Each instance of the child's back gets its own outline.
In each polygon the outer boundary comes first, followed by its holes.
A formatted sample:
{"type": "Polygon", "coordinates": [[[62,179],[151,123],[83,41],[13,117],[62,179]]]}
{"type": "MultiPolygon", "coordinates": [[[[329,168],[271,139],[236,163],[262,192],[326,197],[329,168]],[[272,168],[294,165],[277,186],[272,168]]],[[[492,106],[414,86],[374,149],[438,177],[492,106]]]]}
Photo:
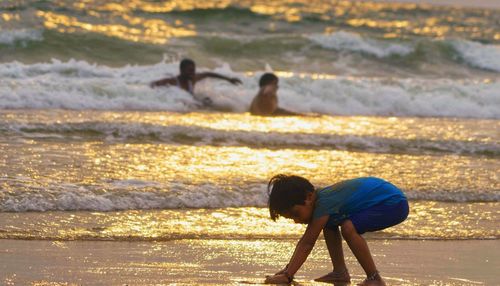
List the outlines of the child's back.
{"type": "Polygon", "coordinates": [[[272,115],[276,111],[278,104],[277,94],[277,90],[276,86],[272,85],[268,85],[260,88],[259,92],[253,100],[250,107],[250,113],[254,115],[272,115]]]}
{"type": "Polygon", "coordinates": [[[277,76],[271,73],[266,73],[261,76],[259,81],[259,85],[260,89],[258,93],[255,97],[252,102],[249,110],[252,115],[269,116],[288,116],[301,115],[301,114],[283,109],[278,107],[278,99],[277,95],[278,85],[279,80],[277,76]]]}

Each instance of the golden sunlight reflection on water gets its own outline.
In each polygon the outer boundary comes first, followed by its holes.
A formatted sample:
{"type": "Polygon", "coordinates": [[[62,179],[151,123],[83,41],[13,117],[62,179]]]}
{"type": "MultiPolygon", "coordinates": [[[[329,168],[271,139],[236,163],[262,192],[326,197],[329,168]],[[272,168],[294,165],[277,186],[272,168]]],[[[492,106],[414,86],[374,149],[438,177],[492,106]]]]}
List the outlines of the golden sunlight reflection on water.
{"type": "Polygon", "coordinates": [[[19,111],[10,111],[6,113],[0,113],[0,117],[5,120],[15,122],[43,122],[47,124],[54,123],[83,123],[91,120],[99,122],[146,124],[152,127],[174,126],[199,127],[211,130],[293,134],[313,134],[367,136],[396,139],[442,140],[472,142],[493,143],[500,141],[500,133],[491,131],[500,128],[499,120],[481,119],[435,118],[399,117],[356,116],[320,116],[298,117],[266,117],[252,116],[248,113],[207,113],[201,112],[183,113],[161,112],[136,112],[132,111],[122,112],[99,111],[41,110],[35,113],[19,111]]]}
{"type": "Polygon", "coordinates": [[[141,42],[157,44],[163,44],[167,42],[169,38],[176,37],[184,37],[197,35],[193,28],[195,27],[177,27],[170,25],[164,21],[159,19],[146,19],[125,15],[121,16],[124,22],[123,24],[102,23],[100,24],[88,22],[69,16],[52,12],[37,11],[37,16],[44,19],[44,26],[48,29],[54,29],[63,33],[72,33],[85,31],[89,32],[93,32],[134,42],[141,42]]]}
{"type": "MultiPolygon", "coordinates": [[[[124,144],[114,145],[86,144],[81,151],[84,157],[86,167],[80,170],[78,177],[85,176],[89,181],[107,178],[133,178],[159,182],[168,181],[183,182],[197,185],[209,182],[223,187],[228,182],[239,185],[264,181],[277,173],[290,173],[305,176],[320,185],[330,184],[338,180],[362,176],[377,176],[387,179],[404,188],[421,189],[431,192],[445,186],[450,193],[482,189],[491,190],[499,187],[494,171],[499,162],[495,159],[477,158],[468,156],[448,155],[440,156],[426,155],[378,154],[332,150],[282,149],[276,150],[242,147],[186,146],[147,144],[124,144]],[[472,165],[479,165],[483,168],[471,168],[472,165]]],[[[71,177],[62,174],[66,179],[71,177]]]]}
{"type": "MultiPolygon", "coordinates": [[[[497,225],[499,221],[498,203],[472,203],[470,197],[494,199],[495,193],[500,187],[498,177],[498,159],[494,156],[461,155],[450,153],[424,154],[416,152],[410,154],[359,152],[321,148],[269,148],[238,146],[217,146],[206,144],[201,140],[184,145],[178,143],[144,140],[140,138],[107,140],[86,131],[73,133],[71,127],[54,134],[50,130],[40,138],[37,130],[20,135],[10,134],[8,142],[0,140],[1,159],[7,167],[0,169],[6,179],[1,182],[6,191],[1,194],[13,198],[24,205],[23,192],[27,192],[37,207],[45,207],[37,201],[38,195],[49,209],[82,208],[80,199],[92,209],[149,208],[155,204],[142,205],[141,197],[151,195],[155,198],[179,199],[177,205],[162,204],[155,207],[168,208],[183,208],[183,199],[197,199],[186,206],[211,207],[265,205],[265,191],[267,180],[276,173],[290,173],[308,177],[318,188],[345,179],[363,176],[377,176],[391,181],[413,196],[425,199],[428,195],[431,201],[413,201],[412,214],[404,227],[391,229],[387,236],[452,238],[459,239],[464,237],[485,238],[498,236],[497,225]],[[460,201],[462,197],[471,203],[441,203],[432,201],[460,201]],[[245,204],[244,199],[252,199],[253,204],[245,204]],[[191,195],[202,193],[201,199],[191,195]],[[108,196],[116,201],[107,202],[108,196]]],[[[85,238],[108,239],[167,239],[172,237],[237,236],[241,237],[294,236],[302,227],[282,221],[275,224],[269,221],[265,209],[255,208],[229,209],[188,209],[157,211],[139,211],[80,213],[81,212],[2,213],[7,231],[0,234],[4,236],[73,239],[85,238]]],[[[381,136],[461,138],[465,140],[494,140],[488,120],[352,117],[268,118],[252,117],[247,114],[217,114],[205,113],[177,114],[154,112],[125,112],[41,111],[34,112],[11,111],[0,113],[6,125],[18,126],[35,122],[66,124],[91,121],[112,124],[123,122],[128,126],[138,123],[165,126],[181,125],[244,131],[281,132],[289,128],[290,132],[348,134],[376,134],[381,136]]]]}
{"type": "MultiPolygon", "coordinates": [[[[45,28],[65,33],[93,32],[130,41],[157,44],[165,44],[171,37],[184,37],[198,35],[197,27],[191,23],[183,24],[183,16],[173,14],[179,12],[233,8],[240,9],[247,9],[257,14],[270,16],[269,22],[270,30],[276,30],[274,21],[297,22],[311,17],[321,19],[327,25],[333,21],[338,21],[347,28],[356,29],[364,28],[382,32],[385,38],[403,38],[412,35],[440,38],[457,34],[467,34],[477,38],[499,38],[499,32],[488,28],[489,11],[475,11],[464,24],[453,19],[463,17],[462,12],[452,7],[443,8],[407,3],[381,3],[353,1],[327,1],[281,0],[277,1],[249,0],[232,1],[228,0],[197,1],[193,0],[171,1],[156,1],[130,0],[113,3],[99,0],[65,1],[59,0],[53,4],[61,7],[59,12],[38,10],[35,15],[43,21],[45,28]],[[416,15],[411,21],[393,15],[395,10],[416,15]],[[74,14],[65,14],[65,8],[85,12],[80,15],[74,14]],[[172,19],[166,20],[160,16],[172,13],[172,19]]],[[[0,18],[7,22],[16,16],[5,12],[0,18]]],[[[323,29],[327,33],[333,32],[340,27],[327,26],[323,29]]]]}
{"type": "MultiPolygon", "coordinates": [[[[464,192],[500,189],[498,178],[498,160],[494,157],[460,155],[451,153],[425,154],[412,154],[353,152],[328,148],[276,148],[206,145],[200,140],[187,143],[195,145],[180,145],[176,143],[142,142],[135,140],[122,142],[119,138],[110,142],[93,139],[92,135],[89,140],[71,141],[63,144],[49,140],[23,139],[21,146],[13,143],[0,145],[4,159],[10,167],[4,171],[11,175],[22,174],[32,179],[40,186],[55,182],[99,184],[104,180],[133,179],[162,183],[174,182],[198,185],[209,183],[226,188],[237,186],[242,187],[248,183],[263,183],[276,173],[292,173],[305,176],[320,186],[330,184],[338,180],[362,176],[378,176],[393,182],[403,188],[430,192],[442,190],[443,185],[449,194],[464,192]]],[[[64,114],[70,119],[53,116],[52,120],[64,122],[85,122],[89,119],[112,123],[123,122],[150,122],[159,126],[180,124],[188,126],[197,125],[213,128],[262,131],[264,137],[269,131],[290,132],[348,134],[364,135],[369,134],[391,137],[445,139],[475,140],[489,142],[496,140],[491,133],[484,133],[490,126],[488,120],[450,120],[447,124],[431,119],[358,117],[292,118],[252,118],[246,114],[228,115],[194,114],[183,115],[150,113],[130,115],[126,113],[114,113],[86,114],[81,118],[71,112],[64,114]]],[[[49,123],[42,116],[33,118],[28,115],[14,118],[20,122],[35,120],[49,123]]]]}
{"type": "MultiPolygon", "coordinates": [[[[297,239],[305,229],[304,225],[294,224],[293,221],[282,218],[275,222],[270,220],[268,210],[264,208],[245,207],[243,208],[208,209],[146,210],[139,210],[116,212],[55,212],[33,213],[0,213],[0,219],[5,222],[0,233],[0,238],[49,239],[74,240],[148,240],[203,239],[297,239]]],[[[467,204],[436,202],[414,201],[410,203],[410,215],[404,223],[380,232],[366,234],[367,239],[437,239],[441,240],[454,239],[499,239],[500,231],[496,226],[500,219],[497,203],[473,203],[467,204]]]]}

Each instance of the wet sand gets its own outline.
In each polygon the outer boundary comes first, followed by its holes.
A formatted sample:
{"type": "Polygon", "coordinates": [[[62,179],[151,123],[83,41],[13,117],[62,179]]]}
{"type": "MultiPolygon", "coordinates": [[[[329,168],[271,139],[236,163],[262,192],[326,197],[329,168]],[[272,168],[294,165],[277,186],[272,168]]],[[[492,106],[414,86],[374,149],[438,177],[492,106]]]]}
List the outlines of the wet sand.
{"type": "MultiPolygon", "coordinates": [[[[245,285],[262,283],[264,276],[278,270],[286,264],[295,242],[291,240],[216,240],[212,239],[176,240],[159,242],[125,241],[120,242],[106,241],[57,241],[17,240],[1,239],[0,247],[0,285],[221,285],[245,285]]],[[[404,240],[369,240],[369,244],[381,272],[389,285],[498,285],[497,271],[500,267],[500,240],[440,241],[404,240]]],[[[324,242],[319,240],[317,246],[296,277],[297,285],[329,285],[322,283],[316,283],[311,280],[329,271],[331,267],[324,242]]],[[[347,262],[352,276],[354,285],[363,279],[362,270],[348,249],[346,249],[347,262]]]]}

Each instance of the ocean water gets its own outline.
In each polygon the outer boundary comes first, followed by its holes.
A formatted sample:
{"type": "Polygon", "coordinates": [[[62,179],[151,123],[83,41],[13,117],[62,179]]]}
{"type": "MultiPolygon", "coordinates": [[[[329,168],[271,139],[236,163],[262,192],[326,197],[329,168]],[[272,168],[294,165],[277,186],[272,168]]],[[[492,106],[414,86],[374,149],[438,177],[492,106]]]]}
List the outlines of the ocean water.
{"type": "Polygon", "coordinates": [[[340,180],[363,176],[379,176],[401,187],[410,199],[411,213],[405,224],[366,236],[370,239],[426,239],[451,240],[500,239],[500,32],[500,9],[467,7],[347,1],[260,1],[256,0],[222,1],[122,1],[118,4],[107,1],[91,0],[83,1],[5,1],[0,3],[0,238],[23,239],[98,240],[253,239],[287,239],[299,237],[303,227],[282,219],[276,223],[268,219],[266,181],[277,172],[304,175],[318,188],[340,180]],[[149,81],[177,74],[180,58],[194,58],[200,71],[212,71],[241,78],[242,85],[234,86],[222,81],[208,79],[197,84],[194,97],[176,87],[149,89],[149,81]],[[279,105],[311,116],[270,118],[251,116],[246,112],[255,93],[260,75],[273,70],[280,78],[279,105]],[[197,98],[211,97],[214,108],[201,108],[197,98]]]}

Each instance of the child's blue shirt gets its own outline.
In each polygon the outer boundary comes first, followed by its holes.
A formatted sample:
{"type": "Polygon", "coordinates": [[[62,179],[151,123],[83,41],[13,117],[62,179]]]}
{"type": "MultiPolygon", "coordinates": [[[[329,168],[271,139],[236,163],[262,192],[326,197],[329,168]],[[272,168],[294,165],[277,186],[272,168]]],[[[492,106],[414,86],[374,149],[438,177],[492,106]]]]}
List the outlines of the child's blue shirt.
{"type": "Polygon", "coordinates": [[[348,219],[350,215],[379,204],[393,205],[407,199],[402,191],[387,181],[374,177],[363,177],[344,181],[338,183],[320,190],[316,192],[316,198],[315,207],[313,215],[313,219],[328,215],[330,216],[329,220],[340,224],[343,220],[348,219]]]}

